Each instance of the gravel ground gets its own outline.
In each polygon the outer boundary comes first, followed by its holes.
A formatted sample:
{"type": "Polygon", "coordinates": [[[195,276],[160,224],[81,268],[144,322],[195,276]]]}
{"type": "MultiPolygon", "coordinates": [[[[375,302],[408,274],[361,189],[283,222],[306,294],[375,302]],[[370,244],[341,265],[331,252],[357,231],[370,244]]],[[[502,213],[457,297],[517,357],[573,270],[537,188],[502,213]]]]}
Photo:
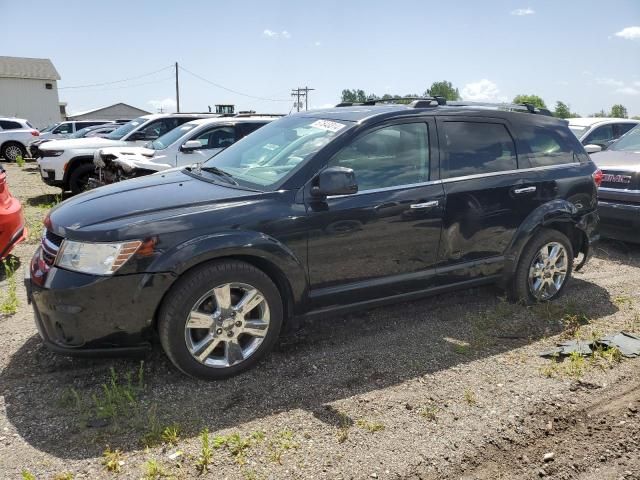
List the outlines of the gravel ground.
{"type": "MultiPolygon", "coordinates": [[[[37,243],[38,223],[58,192],[42,184],[31,162],[22,167],[6,165],[12,192],[21,199],[36,233],[16,249],[18,312],[0,318],[0,478],[19,478],[29,471],[36,479],[99,478],[313,478],[446,479],[469,478],[640,479],[640,359],[618,359],[607,355],[555,364],[536,355],[562,338],[591,336],[621,330],[640,331],[640,247],[602,241],[588,267],[574,276],[562,300],[529,308],[506,303],[496,288],[474,289],[308,324],[295,336],[283,339],[276,351],[253,371],[225,381],[208,383],[186,378],[174,369],[158,348],[142,359],[74,359],[52,355],[40,343],[20,280],[37,243]],[[208,429],[211,457],[203,451],[203,429],[208,429]]],[[[10,290],[10,280],[1,276],[1,302],[10,290]]]]}

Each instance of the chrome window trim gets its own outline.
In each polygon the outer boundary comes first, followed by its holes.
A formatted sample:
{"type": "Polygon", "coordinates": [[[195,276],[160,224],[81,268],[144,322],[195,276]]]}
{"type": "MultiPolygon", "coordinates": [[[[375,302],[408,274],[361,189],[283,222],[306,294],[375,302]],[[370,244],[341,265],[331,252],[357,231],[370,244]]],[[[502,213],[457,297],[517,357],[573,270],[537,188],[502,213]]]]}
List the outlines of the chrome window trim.
{"type": "Polygon", "coordinates": [[[606,187],[599,187],[598,190],[601,191],[615,193],[629,194],[630,195],[636,194],[640,194],[640,190],[631,190],[627,189],[606,187]]]}
{"type": "Polygon", "coordinates": [[[352,197],[357,195],[389,191],[441,184],[467,180],[504,175],[509,175],[517,173],[542,171],[577,166],[581,165],[581,161],[547,166],[525,168],[520,169],[485,173],[435,180],[424,182],[372,189],[358,191],[357,193],[351,194],[327,196],[327,199],[333,199],[347,197],[352,197]]]}

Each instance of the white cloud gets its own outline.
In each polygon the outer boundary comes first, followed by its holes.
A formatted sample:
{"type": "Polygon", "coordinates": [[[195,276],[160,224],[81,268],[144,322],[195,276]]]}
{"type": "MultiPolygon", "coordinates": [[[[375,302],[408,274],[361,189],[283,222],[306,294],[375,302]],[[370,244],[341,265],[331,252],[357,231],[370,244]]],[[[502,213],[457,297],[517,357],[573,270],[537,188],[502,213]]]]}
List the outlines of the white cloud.
{"type": "Polygon", "coordinates": [[[627,27],[618,32],[615,33],[615,36],[630,40],[640,39],[640,26],[630,26],[632,27],[627,27]]]}
{"type": "Polygon", "coordinates": [[[632,87],[624,87],[616,90],[617,93],[619,93],[627,95],[638,95],[640,94],[640,90],[637,89],[632,87]]]}
{"type": "Polygon", "coordinates": [[[499,95],[500,91],[495,83],[487,79],[482,79],[481,81],[466,84],[462,89],[462,96],[464,100],[473,101],[482,101],[486,102],[497,101],[505,101],[505,97],[499,95]]]}
{"type": "Polygon", "coordinates": [[[534,10],[528,7],[526,8],[522,8],[514,10],[510,12],[511,15],[520,16],[532,15],[536,13],[535,12],[534,10]]]}
{"type": "Polygon", "coordinates": [[[640,81],[635,81],[634,84],[635,86],[640,87],[640,81]]]}
{"type": "Polygon", "coordinates": [[[598,78],[595,80],[597,84],[620,88],[624,86],[624,82],[611,78],[598,78]]]}
{"type": "Polygon", "coordinates": [[[322,45],[322,43],[320,41],[316,41],[314,44],[314,46],[318,47],[322,45]]]}
{"type": "Polygon", "coordinates": [[[153,107],[154,109],[158,110],[162,109],[163,112],[175,112],[177,107],[176,101],[172,98],[167,97],[167,98],[160,100],[149,100],[147,103],[153,107]]]}
{"type": "Polygon", "coordinates": [[[263,35],[268,38],[271,38],[275,39],[279,38],[286,39],[291,39],[291,34],[286,30],[281,31],[283,32],[278,32],[268,29],[263,30],[263,35]]]}

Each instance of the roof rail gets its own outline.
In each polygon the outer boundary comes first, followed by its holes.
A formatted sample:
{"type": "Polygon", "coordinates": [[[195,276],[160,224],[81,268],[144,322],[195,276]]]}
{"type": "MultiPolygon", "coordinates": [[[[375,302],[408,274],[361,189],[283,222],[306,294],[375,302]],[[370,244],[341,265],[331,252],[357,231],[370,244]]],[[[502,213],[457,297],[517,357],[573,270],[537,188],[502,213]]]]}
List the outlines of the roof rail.
{"type": "Polygon", "coordinates": [[[269,113],[263,113],[245,112],[241,112],[237,114],[235,114],[235,117],[281,117],[286,116],[286,114],[278,113],[279,114],[269,113]]]}
{"type": "Polygon", "coordinates": [[[447,105],[447,101],[444,97],[438,96],[429,96],[425,97],[396,97],[381,99],[372,99],[361,102],[342,102],[336,105],[336,107],[359,106],[372,106],[378,104],[397,104],[401,101],[406,105],[412,108],[423,108],[447,105]]]}
{"type": "Polygon", "coordinates": [[[533,104],[525,103],[518,104],[505,102],[499,103],[484,102],[464,101],[453,101],[448,103],[449,106],[465,107],[463,106],[506,110],[509,111],[525,112],[530,113],[539,114],[547,116],[553,116],[551,112],[547,109],[537,107],[533,104]]]}

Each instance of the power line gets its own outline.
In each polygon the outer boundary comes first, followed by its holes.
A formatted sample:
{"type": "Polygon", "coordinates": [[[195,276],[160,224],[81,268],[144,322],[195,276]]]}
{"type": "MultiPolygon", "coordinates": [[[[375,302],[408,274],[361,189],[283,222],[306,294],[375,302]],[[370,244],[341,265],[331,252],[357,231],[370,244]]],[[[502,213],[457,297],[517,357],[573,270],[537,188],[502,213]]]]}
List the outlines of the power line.
{"type": "Polygon", "coordinates": [[[276,102],[289,102],[289,99],[276,99],[257,96],[252,95],[237,91],[216,83],[192,72],[188,70],[181,66],[179,66],[179,70],[180,69],[193,76],[199,79],[216,87],[230,92],[239,95],[250,98],[261,100],[276,102]]]}
{"type": "Polygon", "coordinates": [[[113,87],[101,88],[97,87],[93,87],[88,91],[95,92],[110,91],[115,90],[133,88],[146,85],[161,83],[174,78],[174,76],[172,75],[168,77],[164,77],[160,79],[151,81],[127,85],[113,87]]]}
{"type": "Polygon", "coordinates": [[[309,91],[316,90],[306,86],[303,88],[292,89],[291,96],[297,98],[296,103],[295,101],[294,107],[296,107],[298,112],[299,112],[302,106],[300,99],[300,97],[304,97],[305,101],[305,111],[309,110],[308,109],[308,101],[309,91]]]}
{"type": "Polygon", "coordinates": [[[173,65],[169,65],[162,68],[158,70],[140,75],[119,80],[107,82],[91,84],[70,86],[64,87],[59,87],[58,90],[67,89],[72,89],[94,87],[103,86],[108,85],[125,82],[127,81],[134,80],[152,75],[160,72],[174,67],[173,65]]]}

